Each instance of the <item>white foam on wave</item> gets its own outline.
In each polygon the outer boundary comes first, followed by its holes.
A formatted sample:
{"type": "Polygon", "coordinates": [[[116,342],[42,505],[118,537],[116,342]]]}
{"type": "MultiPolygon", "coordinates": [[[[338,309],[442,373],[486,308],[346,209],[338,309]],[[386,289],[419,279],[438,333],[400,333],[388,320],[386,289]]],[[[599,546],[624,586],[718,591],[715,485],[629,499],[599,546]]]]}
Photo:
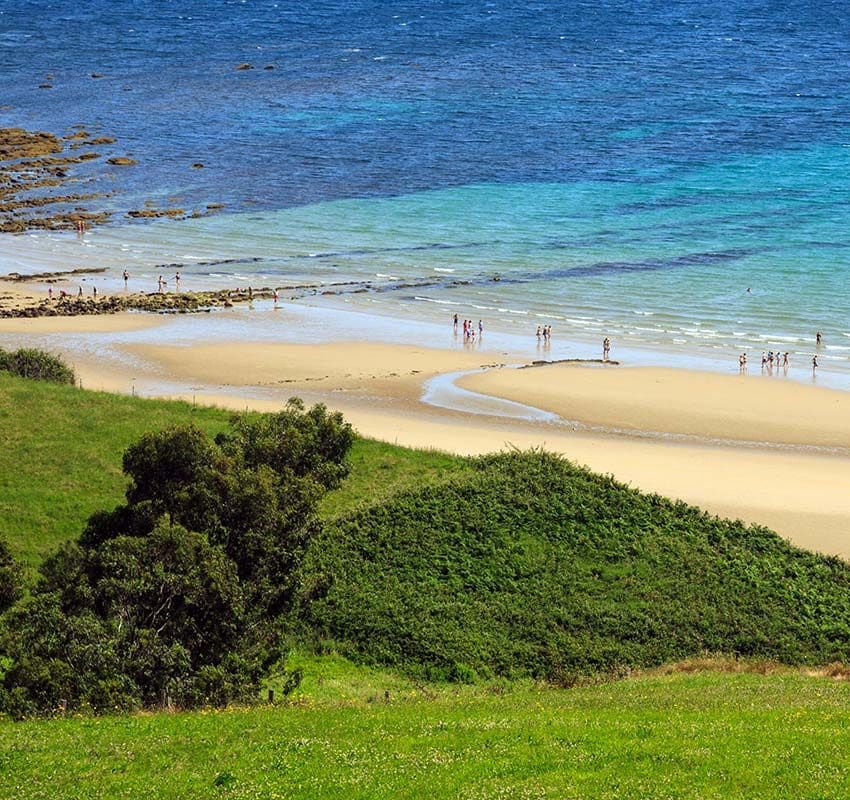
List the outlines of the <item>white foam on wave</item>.
{"type": "Polygon", "coordinates": [[[457,305],[459,306],[463,304],[450,300],[445,300],[425,297],[423,296],[414,296],[414,300],[419,301],[432,303],[440,305],[457,305]]]}
{"type": "Polygon", "coordinates": [[[518,315],[528,316],[529,312],[525,310],[519,310],[504,308],[497,308],[496,310],[501,313],[513,314],[518,315]]]}

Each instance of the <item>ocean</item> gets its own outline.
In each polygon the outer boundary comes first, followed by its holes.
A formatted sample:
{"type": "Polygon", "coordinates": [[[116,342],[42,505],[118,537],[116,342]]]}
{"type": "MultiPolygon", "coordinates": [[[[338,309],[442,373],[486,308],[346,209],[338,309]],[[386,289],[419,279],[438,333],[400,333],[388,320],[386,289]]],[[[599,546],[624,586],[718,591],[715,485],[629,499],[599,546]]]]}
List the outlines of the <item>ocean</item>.
{"type": "Polygon", "coordinates": [[[0,2],[0,125],[65,132],[75,125],[118,138],[117,149],[140,163],[108,180],[116,222],[78,239],[68,234],[33,233],[0,239],[0,272],[105,265],[154,290],[157,274],[182,271],[185,286],[315,286],[308,299],[393,317],[441,320],[456,312],[508,333],[532,337],[537,324],[550,324],[561,340],[588,343],[609,336],[617,347],[654,354],[658,363],[693,356],[735,368],[743,350],[757,363],[762,350],[790,351],[793,365],[803,367],[817,351],[823,367],[850,381],[850,59],[850,7],[843,3],[621,2],[334,2],[302,4],[261,0],[186,2],[16,2],[0,2]],[[125,211],[147,202],[193,208],[223,202],[224,211],[211,217],[147,224],[122,220],[125,211]],[[816,351],[815,332],[823,331],[824,345],[816,351]]]}

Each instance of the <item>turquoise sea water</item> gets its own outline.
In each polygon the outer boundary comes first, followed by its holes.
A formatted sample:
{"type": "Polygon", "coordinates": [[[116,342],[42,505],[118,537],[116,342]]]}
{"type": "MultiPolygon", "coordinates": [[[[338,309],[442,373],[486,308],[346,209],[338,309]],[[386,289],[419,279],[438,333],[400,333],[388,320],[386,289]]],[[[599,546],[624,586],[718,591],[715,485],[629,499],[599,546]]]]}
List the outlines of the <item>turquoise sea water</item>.
{"type": "MultiPolygon", "coordinates": [[[[182,270],[185,286],[364,283],[323,289],[310,302],[340,303],[392,315],[439,319],[456,311],[510,332],[532,336],[536,325],[549,323],[562,338],[594,342],[603,336],[650,352],[707,355],[732,364],[745,349],[756,362],[764,349],[789,350],[794,366],[809,365],[816,331],[824,332],[823,368],[850,373],[850,300],[846,289],[850,251],[850,65],[846,58],[850,12],[843,4],[629,3],[404,3],[356,2],[300,6],[270,2],[196,2],[174,6],[100,1],[75,5],[27,0],[0,7],[0,124],[63,130],[74,124],[119,136],[121,151],[139,159],[139,167],[111,179],[117,215],[147,199],[161,204],[179,194],[181,206],[224,201],[228,210],[214,218],[156,225],[119,225],[89,234],[83,243],[60,235],[26,237],[28,250],[57,266],[107,265],[154,289],[157,274],[182,270]],[[49,71],[54,90],[35,89],[49,71]],[[232,69],[243,60],[256,64],[251,72],[232,69]]],[[[0,271],[37,268],[18,239],[0,250],[0,271]]]]}

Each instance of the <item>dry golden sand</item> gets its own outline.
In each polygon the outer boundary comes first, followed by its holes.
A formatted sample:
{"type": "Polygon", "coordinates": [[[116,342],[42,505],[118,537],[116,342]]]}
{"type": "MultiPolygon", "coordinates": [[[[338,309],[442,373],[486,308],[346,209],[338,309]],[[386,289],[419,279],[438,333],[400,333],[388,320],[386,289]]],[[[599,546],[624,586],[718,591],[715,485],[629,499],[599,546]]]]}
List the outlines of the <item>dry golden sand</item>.
{"type": "MultiPolygon", "coordinates": [[[[340,409],[362,434],[400,444],[474,455],[514,446],[542,446],[640,488],[691,502],[717,514],[770,526],[799,545],[850,558],[850,457],[750,444],[720,446],[708,439],[743,439],[843,447],[850,445],[850,395],[768,379],[727,377],[681,370],[575,368],[553,366],[519,371],[502,369],[462,379],[467,387],[551,410],[569,418],[623,429],[678,432],[701,437],[686,442],[572,430],[566,425],[531,423],[435,409],[420,402],[422,380],[432,375],[477,367],[498,359],[490,354],[360,342],[306,344],[199,344],[192,346],[132,346],[131,354],[148,366],[131,370],[137,392],[163,395],[168,384],[184,386],[171,395],[236,409],[274,410],[293,394],[340,409]]],[[[132,384],[129,368],[71,352],[86,387],[128,392],[132,384]]],[[[136,323],[137,314],[86,320],[37,320],[55,333],[88,323],[114,325],[114,331],[136,323]]]]}
{"type": "Polygon", "coordinates": [[[68,317],[8,318],[0,319],[0,337],[4,334],[17,334],[108,333],[122,331],[140,330],[154,327],[160,323],[154,315],[135,313],[120,313],[112,315],[84,315],[68,317]]]}
{"type": "Polygon", "coordinates": [[[474,369],[494,360],[487,354],[405,345],[359,342],[331,342],[320,344],[249,343],[196,344],[189,347],[165,345],[137,345],[124,348],[134,355],[154,364],[171,379],[179,378],[210,385],[279,387],[284,390],[306,389],[336,392],[356,390],[379,396],[418,398],[422,380],[434,375],[455,370],[474,369]]]}
{"type": "Polygon", "coordinates": [[[701,437],[761,442],[850,447],[850,392],[815,388],[790,381],[780,376],[732,376],[677,369],[602,367],[585,367],[567,364],[523,369],[501,369],[462,378],[459,385],[478,392],[510,399],[554,412],[563,418],[589,424],[625,430],[689,434],[701,437]]]}

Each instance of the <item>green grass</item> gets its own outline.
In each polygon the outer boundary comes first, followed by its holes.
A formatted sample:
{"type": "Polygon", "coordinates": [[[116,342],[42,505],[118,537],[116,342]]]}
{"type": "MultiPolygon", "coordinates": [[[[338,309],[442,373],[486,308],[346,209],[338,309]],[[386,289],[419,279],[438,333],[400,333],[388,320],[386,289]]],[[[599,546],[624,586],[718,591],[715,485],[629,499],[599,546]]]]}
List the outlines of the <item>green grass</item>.
{"type": "Polygon", "coordinates": [[[509,687],[417,687],[330,659],[311,680],[313,688],[286,705],[245,710],[0,723],[0,796],[12,798],[239,798],[556,798],[724,798],[833,798],[850,796],[850,727],[846,723],[850,684],[791,673],[774,675],[714,673],[655,675],[592,687],[558,690],[526,684],[509,687]],[[321,688],[334,680],[353,689],[329,695],[321,688]]]}
{"type": "MultiPolygon", "coordinates": [[[[120,470],[123,451],[145,432],[176,424],[193,423],[212,434],[224,429],[232,412],[175,401],[145,399],[24,380],[0,372],[0,537],[6,537],[16,556],[33,566],[62,542],[78,536],[92,511],[112,508],[122,500],[126,481],[120,470]]],[[[333,515],[381,499],[399,488],[425,483],[466,468],[466,460],[436,452],[418,451],[363,439],[357,441],[351,454],[352,474],[341,488],[325,497],[322,507],[324,514],[333,515]]]]}

